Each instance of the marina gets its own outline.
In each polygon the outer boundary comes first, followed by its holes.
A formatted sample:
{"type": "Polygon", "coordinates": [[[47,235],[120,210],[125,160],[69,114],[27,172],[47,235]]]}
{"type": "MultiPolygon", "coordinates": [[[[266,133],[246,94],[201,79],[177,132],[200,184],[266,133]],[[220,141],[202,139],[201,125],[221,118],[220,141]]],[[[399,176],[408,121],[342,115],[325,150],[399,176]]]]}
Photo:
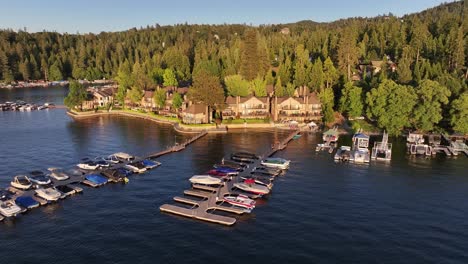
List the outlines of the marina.
{"type": "MultiPolygon", "coordinates": [[[[240,193],[232,191],[240,184],[244,184],[249,186],[256,185],[243,180],[242,177],[250,177],[252,170],[248,168],[260,167],[263,158],[267,159],[278,151],[284,149],[291,140],[299,134],[299,130],[295,130],[270,150],[259,157],[248,153],[238,153],[232,154],[230,158],[250,162],[249,167],[222,183],[218,182],[203,182],[206,183],[214,183],[219,187],[213,187],[197,184],[192,185],[193,190],[185,190],[184,194],[188,196],[193,196],[203,198],[203,200],[197,201],[183,197],[174,197],[175,202],[183,203],[192,205],[191,209],[176,205],[168,204],[164,204],[160,206],[160,211],[204,221],[230,226],[236,224],[236,218],[214,214],[213,211],[218,210],[236,214],[242,214],[246,212],[245,209],[221,206],[224,202],[224,197],[240,193]]],[[[252,198],[258,197],[259,193],[254,193],[254,195],[245,194],[247,197],[252,198]]]]}
{"type": "Polygon", "coordinates": [[[84,189],[77,185],[80,184],[95,188],[100,187],[110,182],[116,183],[119,182],[128,183],[128,176],[132,174],[131,171],[135,173],[142,173],[148,170],[158,167],[161,163],[150,160],[173,152],[177,152],[183,150],[188,145],[206,135],[206,130],[189,139],[181,144],[177,144],[160,152],[148,155],[144,157],[137,157],[121,152],[110,155],[105,159],[113,162],[106,163],[103,158],[97,158],[93,160],[86,158],[77,164],[77,168],[73,168],[67,171],[57,168],[48,168],[49,174],[43,172],[38,170],[30,172],[30,176],[22,175],[15,176],[11,182],[11,186],[1,191],[0,200],[0,221],[13,217],[32,209],[52,203],[54,203],[78,193],[82,193],[84,189]],[[17,210],[9,209],[14,207],[19,209],[17,210]]]}

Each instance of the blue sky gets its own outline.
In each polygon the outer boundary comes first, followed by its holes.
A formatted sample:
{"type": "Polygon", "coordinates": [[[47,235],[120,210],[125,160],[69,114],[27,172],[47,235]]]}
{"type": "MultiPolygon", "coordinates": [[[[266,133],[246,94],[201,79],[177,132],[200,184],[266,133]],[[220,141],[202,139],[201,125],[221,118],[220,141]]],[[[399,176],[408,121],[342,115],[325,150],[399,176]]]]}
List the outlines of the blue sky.
{"type": "Polygon", "coordinates": [[[179,23],[202,24],[243,23],[256,25],[285,23],[308,19],[320,22],[328,22],[343,18],[359,16],[370,17],[391,12],[398,16],[423,10],[447,1],[441,0],[286,0],[281,1],[249,0],[167,0],[163,1],[157,0],[60,0],[0,0],[0,28],[10,28],[15,30],[26,27],[29,32],[43,31],[41,30],[75,33],[79,33],[126,30],[130,28],[156,24],[167,25],[179,23]]]}

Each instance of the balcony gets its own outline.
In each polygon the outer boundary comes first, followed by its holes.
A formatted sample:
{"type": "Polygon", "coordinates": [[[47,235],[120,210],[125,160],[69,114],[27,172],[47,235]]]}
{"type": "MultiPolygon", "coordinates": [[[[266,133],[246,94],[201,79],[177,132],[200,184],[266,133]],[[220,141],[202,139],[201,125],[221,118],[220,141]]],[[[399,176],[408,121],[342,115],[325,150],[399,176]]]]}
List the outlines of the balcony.
{"type": "Polygon", "coordinates": [[[266,105],[261,104],[259,105],[241,105],[240,108],[242,110],[248,110],[252,109],[250,110],[264,109],[266,110],[267,109],[266,105]]]}

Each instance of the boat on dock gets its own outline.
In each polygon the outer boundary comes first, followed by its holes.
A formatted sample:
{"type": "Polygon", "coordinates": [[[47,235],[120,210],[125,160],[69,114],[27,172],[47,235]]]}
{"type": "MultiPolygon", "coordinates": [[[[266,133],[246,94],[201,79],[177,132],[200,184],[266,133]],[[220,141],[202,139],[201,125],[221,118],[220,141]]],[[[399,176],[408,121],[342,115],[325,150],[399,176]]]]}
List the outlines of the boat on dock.
{"type": "Polygon", "coordinates": [[[141,161],[143,165],[144,165],[147,170],[152,169],[157,167],[161,165],[161,163],[156,161],[148,160],[150,159],[146,159],[142,161],[141,161]]]}
{"type": "Polygon", "coordinates": [[[254,181],[250,180],[245,180],[248,182],[240,182],[233,184],[234,187],[243,191],[259,195],[266,195],[270,193],[270,189],[268,187],[254,183],[254,181]]]}
{"type": "Polygon", "coordinates": [[[468,147],[464,141],[465,137],[462,135],[453,135],[451,136],[443,135],[444,140],[449,143],[448,150],[456,157],[459,153],[463,153],[468,156],[468,147]]]}
{"type": "Polygon", "coordinates": [[[346,162],[350,160],[351,152],[351,147],[347,146],[341,146],[337,151],[334,156],[334,160],[337,161],[341,161],[346,162]]]}
{"type": "Polygon", "coordinates": [[[18,175],[14,177],[10,184],[11,184],[12,187],[22,190],[27,190],[31,188],[32,186],[32,184],[28,177],[24,175],[18,175]]]}
{"type": "Polygon", "coordinates": [[[20,206],[24,208],[29,209],[35,208],[40,206],[40,204],[30,196],[20,196],[15,199],[15,203],[20,206]]]}
{"type": "Polygon", "coordinates": [[[133,162],[126,165],[124,166],[128,169],[134,172],[135,173],[142,173],[146,172],[147,168],[142,161],[136,161],[138,162],[133,162]]]}
{"type": "Polygon", "coordinates": [[[216,178],[208,175],[193,175],[189,180],[192,184],[211,185],[222,185],[223,183],[223,182],[220,178],[216,178]]]}
{"type": "Polygon", "coordinates": [[[328,130],[324,132],[322,138],[324,142],[335,143],[338,141],[339,137],[339,135],[337,127],[333,127],[333,128],[328,130]]]}
{"type": "Polygon", "coordinates": [[[247,209],[252,210],[255,208],[256,202],[255,200],[249,198],[248,196],[240,194],[226,194],[223,199],[223,201],[235,206],[242,207],[247,209]]]}
{"type": "Polygon", "coordinates": [[[283,171],[282,169],[270,167],[260,166],[253,168],[251,173],[258,173],[270,175],[275,176],[275,177],[281,174],[283,171]]]}
{"type": "Polygon", "coordinates": [[[125,179],[132,174],[133,174],[133,172],[125,168],[119,168],[117,169],[108,169],[101,172],[101,174],[109,179],[109,181],[114,182],[125,182],[125,179]]]}
{"type": "Polygon", "coordinates": [[[409,133],[407,139],[407,146],[408,152],[412,155],[416,155],[431,156],[434,152],[432,146],[425,144],[424,134],[413,133],[409,133]]]}
{"type": "Polygon", "coordinates": [[[361,132],[354,134],[353,138],[352,139],[353,143],[350,158],[349,160],[352,162],[359,163],[369,163],[370,161],[370,156],[368,146],[369,148],[369,136],[361,132]]]}
{"type": "Polygon", "coordinates": [[[34,171],[30,173],[32,175],[27,178],[36,186],[43,186],[48,185],[52,182],[51,181],[50,177],[49,177],[42,173],[43,174],[38,173],[41,171],[34,171]]]}
{"type": "Polygon", "coordinates": [[[5,217],[15,217],[15,216],[23,211],[15,202],[10,200],[11,201],[4,201],[0,202],[0,214],[4,216],[5,217]]]}
{"type": "Polygon", "coordinates": [[[56,179],[54,180],[63,181],[68,180],[70,177],[63,169],[59,168],[49,168],[50,173],[49,175],[50,177],[56,179]]]}
{"type": "Polygon", "coordinates": [[[79,168],[85,170],[96,170],[101,166],[95,162],[87,158],[83,158],[81,162],[76,165],[79,168]]]}
{"type": "Polygon", "coordinates": [[[103,185],[107,183],[108,181],[108,179],[104,177],[97,174],[89,174],[85,176],[85,180],[82,182],[85,184],[95,188],[103,185]]]}
{"type": "Polygon", "coordinates": [[[374,142],[374,146],[372,149],[371,157],[372,159],[389,161],[391,160],[392,148],[392,144],[388,142],[388,135],[384,130],[382,141],[380,142],[374,142]]]}
{"type": "Polygon", "coordinates": [[[48,187],[50,188],[39,188],[35,190],[35,192],[37,196],[50,202],[51,201],[56,201],[62,198],[63,198],[63,194],[54,188],[52,187],[48,187]]]}
{"type": "Polygon", "coordinates": [[[230,157],[232,161],[233,160],[239,162],[252,163],[256,160],[257,160],[260,158],[255,154],[247,152],[235,152],[237,153],[232,153],[230,157]]]}
{"type": "Polygon", "coordinates": [[[282,158],[267,158],[261,161],[261,165],[268,167],[283,169],[283,170],[288,168],[290,163],[290,161],[282,158]]]}
{"type": "Polygon", "coordinates": [[[70,187],[66,185],[60,185],[55,188],[66,196],[68,196],[72,195],[76,193],[76,190],[75,189],[70,187]]]}
{"type": "Polygon", "coordinates": [[[116,159],[122,162],[130,162],[136,159],[135,158],[135,157],[127,153],[121,152],[117,152],[119,153],[115,153],[109,156],[109,158],[116,159]]]}
{"type": "Polygon", "coordinates": [[[268,177],[261,177],[252,175],[250,176],[241,176],[240,178],[245,181],[243,182],[249,181],[254,183],[260,185],[264,186],[271,190],[273,186],[273,182],[272,182],[274,178],[268,177]]]}

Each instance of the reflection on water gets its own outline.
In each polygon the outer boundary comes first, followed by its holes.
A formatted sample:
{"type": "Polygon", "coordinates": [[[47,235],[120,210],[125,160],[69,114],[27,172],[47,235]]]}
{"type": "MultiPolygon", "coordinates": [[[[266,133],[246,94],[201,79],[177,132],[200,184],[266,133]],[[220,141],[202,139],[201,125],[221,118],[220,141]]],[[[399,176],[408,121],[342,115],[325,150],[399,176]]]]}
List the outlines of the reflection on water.
{"type": "MultiPolygon", "coordinates": [[[[162,166],[148,173],[129,178],[131,183],[124,185],[109,185],[96,189],[84,187],[84,193],[29,212],[15,220],[0,223],[1,263],[84,263],[208,263],[222,259],[234,263],[249,263],[253,260],[272,263],[373,263],[377,262],[446,263],[463,263],[468,257],[468,227],[466,223],[468,179],[466,175],[467,158],[462,156],[455,159],[438,156],[430,159],[407,156],[404,139],[399,138],[389,139],[393,144],[392,162],[372,162],[367,165],[334,162],[330,154],[315,152],[316,144],[321,142],[321,135],[309,132],[297,140],[293,140],[285,150],[274,155],[291,159],[291,168],[285,175],[277,178],[271,196],[259,200],[253,214],[240,217],[235,226],[225,227],[161,213],[157,208],[164,203],[172,203],[173,196],[183,196],[183,190],[191,188],[187,179],[196,174],[203,174],[222,158],[235,151],[266,152],[273,142],[285,136],[286,131],[263,130],[249,131],[238,129],[226,134],[209,134],[180,152],[161,157],[162,166]]],[[[171,127],[137,119],[118,117],[104,117],[74,120],[66,115],[64,110],[57,110],[28,112],[0,112],[0,185],[7,186],[12,176],[22,172],[54,166],[65,167],[74,165],[79,159],[123,151],[134,154],[143,154],[161,150],[177,141],[181,142],[191,136],[177,133],[171,127]]],[[[350,137],[341,137],[340,143],[350,145],[350,137]]]]}

